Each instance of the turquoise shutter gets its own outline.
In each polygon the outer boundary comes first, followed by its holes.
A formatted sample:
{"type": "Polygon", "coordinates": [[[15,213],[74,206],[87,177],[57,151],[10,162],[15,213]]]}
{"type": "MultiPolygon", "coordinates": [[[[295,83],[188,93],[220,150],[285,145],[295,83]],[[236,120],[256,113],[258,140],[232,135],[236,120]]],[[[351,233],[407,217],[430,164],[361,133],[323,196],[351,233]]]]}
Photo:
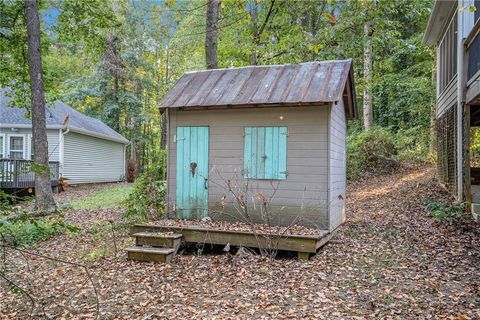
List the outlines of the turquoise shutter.
{"type": "Polygon", "coordinates": [[[246,127],[244,134],[244,177],[250,179],[267,179],[282,180],[286,179],[287,173],[286,169],[287,149],[287,136],[288,134],[287,127],[246,127]]]}

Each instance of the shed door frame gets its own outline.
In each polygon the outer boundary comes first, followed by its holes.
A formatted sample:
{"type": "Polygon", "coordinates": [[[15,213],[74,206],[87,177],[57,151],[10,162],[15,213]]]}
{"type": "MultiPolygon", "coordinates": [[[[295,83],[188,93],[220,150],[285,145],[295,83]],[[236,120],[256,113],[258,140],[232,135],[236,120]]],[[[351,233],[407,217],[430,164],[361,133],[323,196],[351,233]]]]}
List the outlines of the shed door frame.
{"type": "Polygon", "coordinates": [[[208,216],[209,159],[209,126],[177,126],[175,138],[176,148],[176,176],[175,209],[178,218],[187,219],[199,219],[208,216]]]}

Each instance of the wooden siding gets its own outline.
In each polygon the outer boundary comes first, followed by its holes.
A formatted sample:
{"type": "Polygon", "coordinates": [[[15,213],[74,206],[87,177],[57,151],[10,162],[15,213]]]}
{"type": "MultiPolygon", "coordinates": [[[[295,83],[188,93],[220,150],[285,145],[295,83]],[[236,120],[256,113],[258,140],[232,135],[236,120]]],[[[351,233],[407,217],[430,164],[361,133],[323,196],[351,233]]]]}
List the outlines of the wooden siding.
{"type": "Polygon", "coordinates": [[[438,96],[437,101],[437,109],[436,107],[437,113],[437,118],[439,118],[443,115],[446,110],[456,104],[457,100],[457,75],[454,76],[454,77],[442,93],[438,96]]]}
{"type": "Polygon", "coordinates": [[[63,176],[69,179],[69,183],[74,184],[108,182],[120,181],[125,176],[124,165],[124,144],[98,138],[71,132],[64,135],[64,145],[63,176]]]}
{"type": "MultiPolygon", "coordinates": [[[[60,140],[59,129],[47,129],[47,136],[49,155],[49,161],[60,161],[60,140]]],[[[26,157],[29,157],[30,154],[28,149],[31,143],[28,141],[29,137],[32,133],[31,129],[23,128],[19,128],[18,131],[12,131],[11,128],[0,128],[0,134],[5,134],[7,140],[9,135],[23,135],[25,138],[25,145],[24,143],[26,157]]],[[[30,158],[25,159],[30,161],[30,158]]]]}
{"type": "Polygon", "coordinates": [[[333,105],[330,113],[329,140],[329,225],[331,231],[345,221],[346,183],[346,116],[342,101],[340,101],[337,105],[333,105]]]}
{"type": "MultiPolygon", "coordinates": [[[[243,164],[244,128],[251,126],[288,126],[287,179],[282,181],[262,180],[249,180],[250,195],[259,192],[270,198],[277,187],[272,203],[272,210],[276,213],[274,223],[281,225],[289,225],[295,220],[300,224],[315,226],[328,230],[328,137],[329,105],[309,107],[280,107],[249,110],[243,109],[180,111],[169,109],[169,150],[168,195],[169,209],[173,210],[175,201],[176,179],[176,145],[174,139],[177,126],[210,126],[209,163],[209,200],[210,216],[221,211],[227,212],[229,216],[236,213],[231,203],[221,204],[221,198],[227,194],[226,180],[230,179],[232,184],[243,185],[245,181],[242,174],[243,164]]],[[[254,211],[256,222],[261,222],[259,211],[254,211]]],[[[223,220],[226,215],[219,215],[223,220]]]]}

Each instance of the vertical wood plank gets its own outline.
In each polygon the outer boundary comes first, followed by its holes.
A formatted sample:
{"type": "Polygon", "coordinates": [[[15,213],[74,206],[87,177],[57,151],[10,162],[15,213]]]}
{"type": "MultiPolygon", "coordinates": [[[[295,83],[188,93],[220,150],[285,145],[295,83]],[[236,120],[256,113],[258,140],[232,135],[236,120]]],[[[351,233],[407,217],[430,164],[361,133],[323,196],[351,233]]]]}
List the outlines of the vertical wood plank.
{"type": "Polygon", "coordinates": [[[287,176],[286,172],[287,170],[287,137],[288,131],[287,127],[280,127],[279,130],[279,155],[278,159],[279,163],[278,165],[279,179],[285,180],[287,176]]]}
{"type": "Polygon", "coordinates": [[[274,126],[272,135],[273,133],[272,140],[273,138],[272,146],[273,144],[272,155],[272,166],[273,170],[272,175],[272,179],[279,179],[279,131],[280,133],[279,127],[275,127],[274,126]]]}
{"type": "Polygon", "coordinates": [[[252,128],[250,127],[245,127],[244,130],[244,177],[248,179],[248,178],[252,178],[252,155],[251,157],[252,151],[252,128]]]}
{"type": "Polygon", "coordinates": [[[258,177],[257,172],[258,165],[257,160],[258,140],[258,131],[256,127],[252,127],[251,129],[252,133],[251,138],[252,143],[251,160],[251,173],[250,177],[252,178],[256,178],[258,177]]]}
{"type": "Polygon", "coordinates": [[[259,179],[265,179],[265,155],[266,157],[265,150],[265,127],[257,127],[257,171],[256,178],[259,179]]]}
{"type": "Polygon", "coordinates": [[[183,192],[182,192],[184,184],[183,183],[183,143],[184,145],[183,135],[184,127],[177,127],[176,134],[176,147],[177,151],[176,158],[176,177],[177,181],[176,186],[176,202],[177,218],[183,218],[183,211],[180,209],[183,208],[183,192]]]}
{"type": "Polygon", "coordinates": [[[273,148],[274,139],[273,134],[274,136],[274,127],[266,127],[265,130],[264,153],[264,157],[263,161],[264,165],[264,179],[274,179],[274,173],[277,169],[273,167],[273,162],[274,156],[273,152],[274,146],[273,148]]]}

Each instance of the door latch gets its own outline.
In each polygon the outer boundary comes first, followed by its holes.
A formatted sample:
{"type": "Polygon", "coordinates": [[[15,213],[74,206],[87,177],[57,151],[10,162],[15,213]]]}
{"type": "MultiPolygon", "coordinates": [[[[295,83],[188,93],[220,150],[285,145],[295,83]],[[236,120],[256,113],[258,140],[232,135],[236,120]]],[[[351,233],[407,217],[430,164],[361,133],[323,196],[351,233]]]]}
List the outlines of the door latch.
{"type": "Polygon", "coordinates": [[[190,164],[190,170],[192,174],[192,177],[196,176],[195,175],[195,171],[197,167],[197,163],[193,162],[191,163],[190,164]]]}

